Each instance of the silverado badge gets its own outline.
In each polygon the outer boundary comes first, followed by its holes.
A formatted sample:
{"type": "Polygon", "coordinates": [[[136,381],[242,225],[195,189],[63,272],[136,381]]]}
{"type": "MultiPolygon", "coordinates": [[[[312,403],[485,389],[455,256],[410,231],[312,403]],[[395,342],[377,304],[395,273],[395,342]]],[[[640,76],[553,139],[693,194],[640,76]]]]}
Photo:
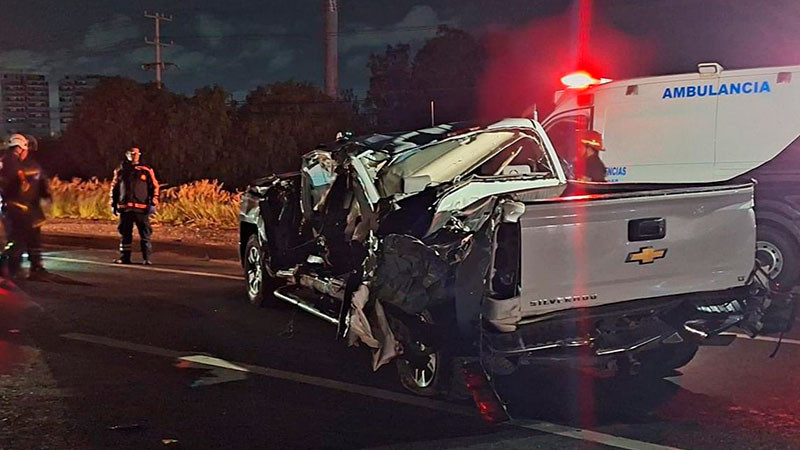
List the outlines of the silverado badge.
{"type": "Polygon", "coordinates": [[[664,258],[667,252],[667,249],[662,249],[656,250],[652,247],[642,247],[638,252],[632,252],[628,254],[625,262],[628,263],[637,262],[641,265],[646,264],[652,264],[656,260],[664,258]]]}

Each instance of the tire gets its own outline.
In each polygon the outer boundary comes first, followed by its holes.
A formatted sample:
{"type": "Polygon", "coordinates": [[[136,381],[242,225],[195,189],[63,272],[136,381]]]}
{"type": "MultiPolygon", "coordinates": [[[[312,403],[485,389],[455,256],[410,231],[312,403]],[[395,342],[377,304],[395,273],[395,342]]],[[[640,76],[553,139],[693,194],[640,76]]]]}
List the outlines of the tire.
{"type": "Polygon", "coordinates": [[[697,344],[684,343],[682,344],[668,344],[664,345],[660,348],[643,353],[640,357],[642,365],[642,370],[641,374],[650,377],[656,377],[658,378],[670,375],[673,371],[687,365],[696,355],[699,348],[697,344]]]}
{"type": "Polygon", "coordinates": [[[756,258],[767,266],[769,277],[777,284],[777,288],[782,291],[791,290],[797,283],[800,276],[800,249],[795,239],[777,226],[766,225],[758,225],[757,230],[756,258]]]}
{"type": "MultiPolygon", "coordinates": [[[[453,373],[454,369],[453,359],[440,349],[434,350],[428,347],[423,342],[415,341],[411,343],[405,342],[404,346],[415,345],[414,351],[425,353],[430,351],[424,364],[413,363],[401,356],[396,359],[396,365],[400,383],[404,388],[412,393],[420,396],[431,397],[440,396],[445,398],[452,389],[453,373]]],[[[400,335],[409,336],[408,329],[398,321],[393,321],[393,329],[400,328],[400,335]]],[[[434,324],[431,314],[426,310],[419,317],[424,322],[434,324]]]]}
{"type": "Polygon", "coordinates": [[[255,306],[274,306],[277,302],[272,292],[279,286],[279,282],[268,275],[264,262],[267,258],[266,249],[263,248],[256,234],[251,234],[247,240],[244,257],[244,273],[247,284],[248,302],[255,306]]]}

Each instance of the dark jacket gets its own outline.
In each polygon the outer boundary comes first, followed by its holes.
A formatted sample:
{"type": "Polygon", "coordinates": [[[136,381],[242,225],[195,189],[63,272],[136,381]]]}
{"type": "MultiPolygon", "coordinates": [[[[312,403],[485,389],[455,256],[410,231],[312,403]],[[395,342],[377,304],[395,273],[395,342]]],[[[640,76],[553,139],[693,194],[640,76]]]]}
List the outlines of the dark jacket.
{"type": "Polygon", "coordinates": [[[606,167],[605,165],[597,154],[593,154],[583,159],[578,158],[575,162],[574,171],[574,178],[579,181],[606,182],[606,167]]]}
{"type": "Polygon", "coordinates": [[[2,157],[0,172],[0,192],[3,202],[3,211],[7,213],[15,213],[32,214],[34,224],[40,224],[45,219],[41,206],[41,199],[52,198],[49,189],[48,180],[39,163],[29,156],[22,162],[11,150],[7,150],[2,157]]]}
{"type": "Polygon", "coordinates": [[[159,184],[155,176],[153,169],[141,163],[135,164],[125,161],[115,170],[111,188],[111,207],[123,211],[145,211],[158,203],[159,191],[159,184]]]}

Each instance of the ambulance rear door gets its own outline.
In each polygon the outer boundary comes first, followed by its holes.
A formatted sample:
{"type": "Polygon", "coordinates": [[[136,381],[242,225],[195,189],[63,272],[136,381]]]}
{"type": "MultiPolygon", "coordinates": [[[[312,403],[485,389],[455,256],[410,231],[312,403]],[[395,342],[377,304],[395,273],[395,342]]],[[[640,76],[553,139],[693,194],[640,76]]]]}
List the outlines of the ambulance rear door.
{"type": "MultiPolygon", "coordinates": [[[[716,160],[715,172],[718,179],[730,179],[763,165],[777,156],[800,136],[800,66],[778,68],[737,70],[722,73],[717,97],[719,104],[717,117],[716,160]]],[[[796,170],[800,167],[800,162],[792,158],[784,158],[778,167],[764,167],[770,172],[796,170]]]]}

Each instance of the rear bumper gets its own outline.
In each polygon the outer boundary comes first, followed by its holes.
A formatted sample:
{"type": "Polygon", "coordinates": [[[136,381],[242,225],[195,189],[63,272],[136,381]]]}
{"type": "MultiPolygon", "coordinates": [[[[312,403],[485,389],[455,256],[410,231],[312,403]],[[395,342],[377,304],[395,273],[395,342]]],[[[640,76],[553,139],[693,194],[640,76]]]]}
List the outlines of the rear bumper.
{"type": "MultiPolygon", "coordinates": [[[[645,299],[587,308],[576,308],[528,318],[520,318],[513,307],[493,309],[499,313],[493,317],[484,315],[484,349],[495,355],[506,356],[524,355],[539,352],[554,354],[569,352],[581,347],[590,348],[593,356],[603,356],[635,351],[642,351],[657,345],[690,341],[700,343],[743,321],[752,307],[751,291],[747,286],[728,290],[645,299]]],[[[497,303],[518,304],[520,302],[509,299],[497,303]]]]}

